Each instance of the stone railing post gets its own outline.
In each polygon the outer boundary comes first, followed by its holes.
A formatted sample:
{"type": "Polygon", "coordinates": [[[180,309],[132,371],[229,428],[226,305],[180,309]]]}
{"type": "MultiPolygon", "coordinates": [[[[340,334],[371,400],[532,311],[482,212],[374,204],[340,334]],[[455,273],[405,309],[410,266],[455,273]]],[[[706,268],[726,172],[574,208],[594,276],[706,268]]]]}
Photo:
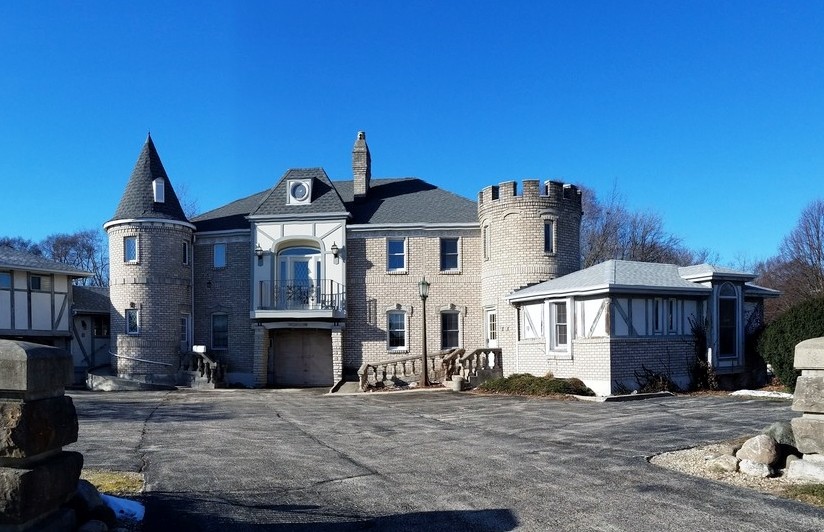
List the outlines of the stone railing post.
{"type": "Polygon", "coordinates": [[[73,366],[71,354],[61,349],[23,342],[0,340],[0,530],[26,531],[33,530],[67,531],[75,529],[75,517],[73,511],[60,507],[72,498],[76,491],[83,463],[83,457],[80,453],[63,451],[62,447],[78,440],[78,421],[72,398],[64,395],[64,385],[72,380],[73,366]]]}
{"type": "Polygon", "coordinates": [[[793,461],[788,465],[787,478],[820,482],[824,481],[824,338],[815,338],[801,342],[795,347],[794,366],[803,372],[797,381],[792,408],[793,410],[803,412],[802,416],[791,420],[797,450],[804,454],[802,459],[793,461]]]}

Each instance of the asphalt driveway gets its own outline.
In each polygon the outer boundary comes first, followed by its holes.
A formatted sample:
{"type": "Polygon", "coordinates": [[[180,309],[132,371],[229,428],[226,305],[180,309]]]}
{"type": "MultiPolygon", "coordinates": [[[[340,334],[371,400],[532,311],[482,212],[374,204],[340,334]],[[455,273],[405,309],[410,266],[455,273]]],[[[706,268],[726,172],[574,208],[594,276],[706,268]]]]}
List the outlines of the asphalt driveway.
{"type": "Polygon", "coordinates": [[[757,492],[692,477],[651,465],[645,458],[654,454],[745,435],[753,435],[771,422],[795,418],[789,402],[721,397],[678,397],[622,403],[593,403],[469,395],[440,392],[371,394],[366,396],[327,396],[316,390],[224,390],[209,392],[170,392],[72,393],[80,420],[80,440],[69,448],[84,452],[86,467],[145,472],[146,531],[215,530],[588,530],[631,531],[690,530],[824,530],[824,513],[820,509],[757,492]]]}

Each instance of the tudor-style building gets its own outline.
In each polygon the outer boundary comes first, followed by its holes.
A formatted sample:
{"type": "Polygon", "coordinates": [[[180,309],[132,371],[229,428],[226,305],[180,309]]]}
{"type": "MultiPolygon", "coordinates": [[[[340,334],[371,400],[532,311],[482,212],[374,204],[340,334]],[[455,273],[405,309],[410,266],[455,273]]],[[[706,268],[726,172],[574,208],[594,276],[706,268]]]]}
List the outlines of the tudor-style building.
{"type": "MultiPolygon", "coordinates": [[[[423,316],[417,283],[424,277],[431,283],[426,308],[428,353],[454,347],[502,349],[504,373],[525,372],[579,377],[602,394],[611,393],[616,384],[609,371],[590,374],[590,362],[609,368],[614,350],[594,361],[583,356],[584,348],[571,347],[591,340],[594,330],[608,333],[610,343],[623,331],[615,318],[622,308],[636,309],[638,299],[629,292],[603,292],[563,292],[563,313],[551,283],[580,275],[580,249],[581,191],[572,185],[550,181],[526,180],[520,193],[516,181],[485,188],[474,202],[416,178],[372,179],[371,156],[364,132],[359,132],[352,153],[352,179],[332,181],[322,168],[289,169],[271,188],[187,220],[150,137],[146,141],[114,217],[105,224],[110,243],[112,364],[119,376],[154,382],[171,382],[192,345],[204,345],[208,355],[227,366],[226,382],[251,386],[329,386],[354,375],[362,364],[421,355],[423,316]],[[595,303],[574,299],[582,294],[602,297],[609,303],[595,303]],[[557,355],[564,342],[570,346],[561,364],[557,355]],[[540,325],[526,323],[540,314],[540,325]]],[[[712,320],[721,315],[706,303],[712,296],[725,300],[728,280],[742,306],[745,299],[757,307],[769,291],[746,288],[747,274],[703,268],[684,269],[693,304],[678,303],[680,324],[690,315],[712,320]]],[[[655,359],[665,344],[648,343],[636,362],[655,359]]],[[[710,360],[735,372],[739,367],[713,349],[710,360]]],[[[689,340],[690,332],[683,327],[665,338],[679,345],[689,340]]],[[[741,306],[735,317],[738,342],[746,315],[741,306]]]]}

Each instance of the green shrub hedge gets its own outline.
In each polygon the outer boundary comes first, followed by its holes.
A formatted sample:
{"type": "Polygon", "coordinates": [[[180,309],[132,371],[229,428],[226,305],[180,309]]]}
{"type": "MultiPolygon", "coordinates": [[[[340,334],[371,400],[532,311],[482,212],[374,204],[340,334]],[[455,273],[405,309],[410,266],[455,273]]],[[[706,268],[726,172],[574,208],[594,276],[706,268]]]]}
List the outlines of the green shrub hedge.
{"type": "Polygon", "coordinates": [[[798,374],[793,365],[795,345],[806,339],[824,336],[824,297],[804,302],[794,306],[766,327],[758,342],[758,352],[766,362],[770,363],[777,378],[790,390],[794,390],[798,374]]]}
{"type": "Polygon", "coordinates": [[[478,386],[479,391],[494,393],[502,393],[518,395],[536,395],[540,396],[569,394],[595,396],[594,392],[585,385],[580,379],[574,378],[563,379],[550,376],[538,377],[528,374],[514,374],[508,377],[489,380],[478,386]]]}

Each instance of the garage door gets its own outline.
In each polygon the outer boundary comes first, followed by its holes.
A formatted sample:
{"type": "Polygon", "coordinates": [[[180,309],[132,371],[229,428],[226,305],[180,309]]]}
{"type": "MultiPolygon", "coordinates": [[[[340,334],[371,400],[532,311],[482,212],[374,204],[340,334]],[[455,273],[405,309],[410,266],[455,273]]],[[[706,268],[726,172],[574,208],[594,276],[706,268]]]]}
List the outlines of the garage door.
{"type": "Polygon", "coordinates": [[[308,329],[306,330],[275,330],[273,365],[274,382],[275,386],[324,387],[333,386],[331,333],[327,330],[308,329]]]}

